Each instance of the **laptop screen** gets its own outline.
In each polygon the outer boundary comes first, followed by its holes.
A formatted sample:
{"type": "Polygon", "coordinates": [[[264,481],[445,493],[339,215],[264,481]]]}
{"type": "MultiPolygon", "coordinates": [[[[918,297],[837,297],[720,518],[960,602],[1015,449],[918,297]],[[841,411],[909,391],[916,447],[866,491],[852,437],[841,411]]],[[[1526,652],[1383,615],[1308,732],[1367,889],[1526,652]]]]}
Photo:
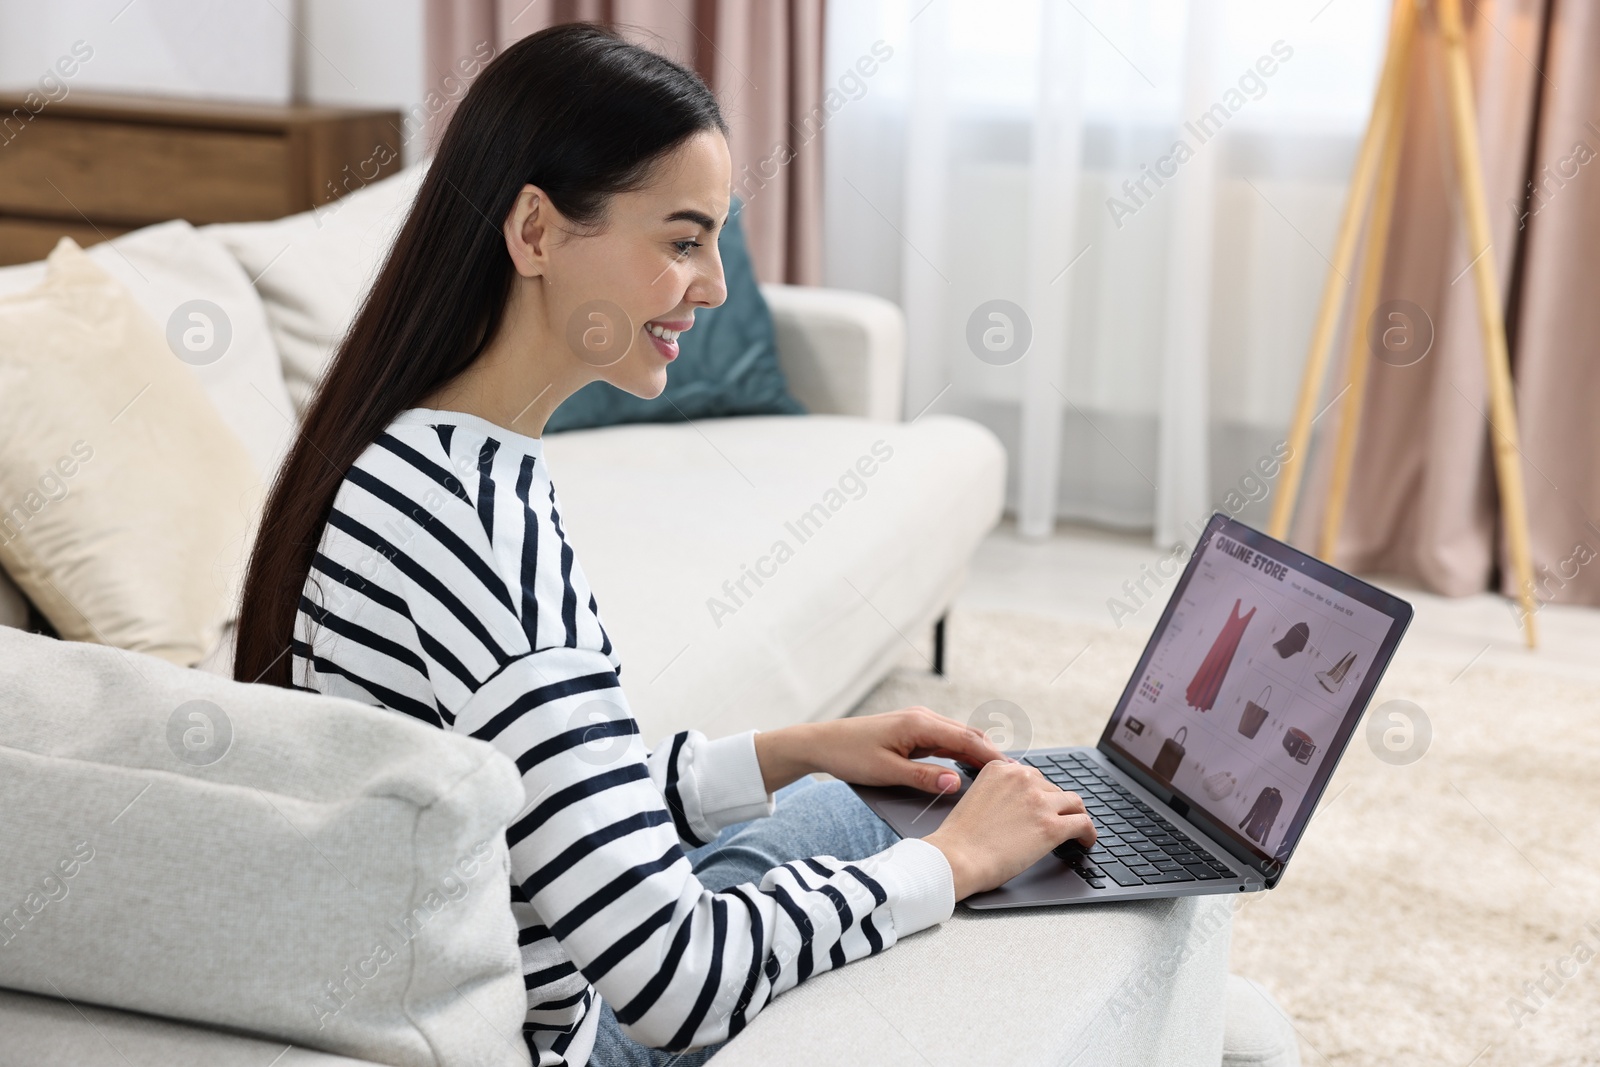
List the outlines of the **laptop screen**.
{"type": "Polygon", "coordinates": [[[1100,743],[1120,753],[1188,805],[1191,820],[1203,812],[1212,824],[1264,860],[1287,861],[1411,615],[1406,603],[1220,514],[1207,525],[1100,743]]]}

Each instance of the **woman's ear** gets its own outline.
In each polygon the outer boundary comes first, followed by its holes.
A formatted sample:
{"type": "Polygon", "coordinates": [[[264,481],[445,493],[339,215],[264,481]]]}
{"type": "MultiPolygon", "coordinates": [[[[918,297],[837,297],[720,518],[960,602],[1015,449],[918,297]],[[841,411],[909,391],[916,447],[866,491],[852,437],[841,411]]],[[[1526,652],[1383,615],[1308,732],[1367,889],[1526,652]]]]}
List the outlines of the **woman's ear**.
{"type": "Polygon", "coordinates": [[[536,186],[526,183],[519,192],[502,226],[508,252],[518,273],[525,277],[542,276],[545,272],[549,239],[552,231],[554,210],[545,194],[536,186]]]}

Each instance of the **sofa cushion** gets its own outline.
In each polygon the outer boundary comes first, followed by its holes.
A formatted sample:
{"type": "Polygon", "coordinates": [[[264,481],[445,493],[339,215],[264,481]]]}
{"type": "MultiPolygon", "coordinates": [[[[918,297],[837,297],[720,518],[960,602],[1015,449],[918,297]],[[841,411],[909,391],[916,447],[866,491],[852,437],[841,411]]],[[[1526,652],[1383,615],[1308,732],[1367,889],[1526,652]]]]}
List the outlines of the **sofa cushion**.
{"type": "Polygon", "coordinates": [[[694,327],[679,338],[680,352],[669,368],[664,394],[650,400],[637,397],[600,380],[590,383],[565,400],[550,417],[545,430],[551,432],[641,422],[667,422],[746,415],[801,414],[805,411],[789,392],[778,357],[773,318],[755,278],[740,221],[740,206],[736,200],[727,225],[717,237],[728,291],[725,302],[716,308],[696,310],[694,327]]]}
{"type": "Polygon", "coordinates": [[[520,1030],[526,1007],[503,829],[525,801],[517,768],[490,745],[355,701],[223,679],[135,654],[0,628],[0,808],[7,812],[0,847],[0,985],[23,991],[181,1019],[394,1065],[527,1064],[520,1030]]]}
{"type": "Polygon", "coordinates": [[[62,637],[144,651],[187,666],[213,648],[237,598],[244,561],[264,491],[260,471],[149,317],[124,287],[97,265],[68,237],[50,254],[48,279],[35,290],[0,298],[0,518],[0,563],[62,637]]]}
{"type": "Polygon", "coordinates": [[[303,416],[314,387],[382,264],[429,165],[424,161],[313,210],[267,222],[210,224],[200,230],[228,248],[252,279],[263,303],[297,417],[303,416]]]}
{"type": "Polygon", "coordinates": [[[945,609],[976,546],[1000,518],[1005,455],[991,432],[966,419],[929,415],[907,425],[838,416],[732,418],[673,425],[635,425],[549,435],[545,447],[567,532],[596,594],[600,614],[622,659],[624,688],[648,741],[691,726],[711,736],[844,714],[899,657],[928,648],[925,625],[945,609]]]}
{"type": "MultiPolygon", "coordinates": [[[[263,306],[249,278],[228,250],[181,219],[133,231],[85,250],[89,259],[123,285],[164,336],[175,319],[181,323],[177,333],[180,346],[187,340],[189,357],[180,361],[198,381],[226,425],[240,438],[265,482],[273,475],[294,434],[293,411],[263,306]],[[209,314],[210,322],[188,316],[209,311],[194,301],[204,301],[220,309],[222,318],[209,314]],[[216,346],[215,354],[198,349],[205,341],[216,346]]],[[[45,261],[0,268],[0,296],[26,291],[45,281],[45,261]]]]}

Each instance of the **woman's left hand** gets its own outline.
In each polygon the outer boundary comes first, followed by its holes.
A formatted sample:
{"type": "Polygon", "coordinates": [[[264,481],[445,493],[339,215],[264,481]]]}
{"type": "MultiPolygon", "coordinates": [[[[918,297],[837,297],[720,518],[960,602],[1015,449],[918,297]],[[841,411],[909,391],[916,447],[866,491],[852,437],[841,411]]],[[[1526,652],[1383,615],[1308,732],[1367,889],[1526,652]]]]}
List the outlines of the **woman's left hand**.
{"type": "Polygon", "coordinates": [[[887,713],[800,725],[756,734],[755,743],[765,785],[770,793],[808,773],[821,771],[852,784],[879,786],[907,785],[936,795],[959,789],[960,777],[950,768],[916,761],[934,755],[978,767],[992,761],[1008,759],[979,730],[919,706],[887,713]]]}

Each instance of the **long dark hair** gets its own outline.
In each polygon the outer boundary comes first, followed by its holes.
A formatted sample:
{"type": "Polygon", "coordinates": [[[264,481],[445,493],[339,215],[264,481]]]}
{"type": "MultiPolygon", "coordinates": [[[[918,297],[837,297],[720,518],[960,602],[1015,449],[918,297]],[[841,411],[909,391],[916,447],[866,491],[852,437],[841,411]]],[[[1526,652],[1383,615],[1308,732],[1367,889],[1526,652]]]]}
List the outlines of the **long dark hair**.
{"type": "Polygon", "coordinates": [[[479,74],[455,113],[378,277],[329,363],[268,496],[245,578],[232,670],[237,680],[288,686],[291,681],[290,643],[303,588],[338,488],[351,465],[397,416],[468,367],[495,335],[514,277],[501,226],[524,183],[539,185],[560,212],[583,227],[601,224],[609,196],[643,186],[657,161],[699,131],[728,129],[713,95],[695,73],[596,24],[572,23],[549,28],[512,44],[479,74]]]}

